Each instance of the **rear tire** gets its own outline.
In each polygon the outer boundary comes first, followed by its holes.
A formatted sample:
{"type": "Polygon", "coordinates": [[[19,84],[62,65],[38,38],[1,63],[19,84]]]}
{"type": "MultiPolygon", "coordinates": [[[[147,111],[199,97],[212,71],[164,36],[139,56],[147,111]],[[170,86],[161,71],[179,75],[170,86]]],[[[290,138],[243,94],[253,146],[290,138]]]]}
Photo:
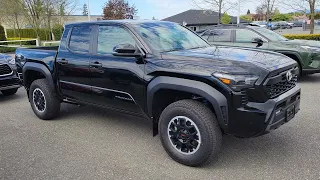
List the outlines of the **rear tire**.
{"type": "Polygon", "coordinates": [[[162,144],[165,150],[171,158],[180,163],[189,166],[198,166],[203,164],[213,156],[217,154],[220,148],[222,141],[222,133],[215,116],[211,110],[203,104],[194,100],[182,100],[173,103],[166,107],[162,113],[159,120],[159,131],[162,144]]]}
{"type": "Polygon", "coordinates": [[[18,89],[19,88],[14,88],[16,89],[10,89],[1,91],[4,96],[10,96],[16,94],[16,93],[18,89]]]}
{"type": "Polygon", "coordinates": [[[48,82],[44,79],[38,79],[33,82],[30,87],[29,94],[29,100],[34,113],[41,119],[44,120],[50,120],[58,116],[60,109],[60,102],[55,93],[50,88],[48,82]]]}

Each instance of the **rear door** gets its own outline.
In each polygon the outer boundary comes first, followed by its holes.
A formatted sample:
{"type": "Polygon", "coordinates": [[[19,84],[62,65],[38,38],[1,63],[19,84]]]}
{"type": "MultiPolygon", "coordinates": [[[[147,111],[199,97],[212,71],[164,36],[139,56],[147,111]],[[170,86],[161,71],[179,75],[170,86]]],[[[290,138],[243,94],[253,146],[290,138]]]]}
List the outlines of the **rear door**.
{"type": "Polygon", "coordinates": [[[71,28],[69,33],[65,33],[63,39],[66,39],[66,42],[61,43],[57,59],[58,80],[62,94],[68,98],[69,98],[81,101],[90,102],[91,89],[90,84],[90,73],[89,66],[90,58],[92,51],[91,47],[92,41],[93,36],[92,35],[93,26],[89,25],[76,25],[71,28]]]}
{"type": "Polygon", "coordinates": [[[216,29],[214,30],[210,30],[203,34],[202,37],[208,41],[211,45],[222,46],[229,46],[233,45],[232,40],[233,42],[233,33],[232,29],[216,29]]]}
{"type": "Polygon", "coordinates": [[[249,29],[235,29],[235,37],[234,46],[244,47],[253,48],[264,49],[268,49],[268,42],[265,38],[253,31],[249,29]],[[263,40],[263,45],[259,47],[257,47],[258,44],[252,40],[256,39],[254,38],[258,38],[262,40],[263,40]]]}

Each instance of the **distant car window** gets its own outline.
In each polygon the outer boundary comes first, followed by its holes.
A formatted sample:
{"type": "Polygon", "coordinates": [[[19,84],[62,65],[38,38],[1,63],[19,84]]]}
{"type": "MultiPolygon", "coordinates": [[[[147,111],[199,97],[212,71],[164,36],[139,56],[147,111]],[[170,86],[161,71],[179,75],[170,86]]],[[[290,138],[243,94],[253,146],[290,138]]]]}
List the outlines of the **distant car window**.
{"type": "Polygon", "coordinates": [[[113,52],[114,51],[114,47],[120,44],[130,44],[134,46],[136,45],[135,41],[130,33],[124,28],[120,26],[101,26],[99,27],[98,44],[98,49],[97,53],[100,54],[109,54],[113,52]]]}
{"type": "Polygon", "coordinates": [[[207,42],[231,42],[231,29],[220,29],[218,30],[214,30],[210,31],[210,35],[207,40],[209,41],[207,42]]]}
{"type": "Polygon", "coordinates": [[[254,38],[262,38],[259,35],[254,32],[247,29],[237,29],[236,32],[236,42],[249,42],[251,43],[254,38]]]}
{"type": "Polygon", "coordinates": [[[90,36],[92,28],[92,26],[77,26],[73,27],[70,39],[69,46],[70,50],[78,52],[87,53],[89,53],[90,41],[90,36]]]}

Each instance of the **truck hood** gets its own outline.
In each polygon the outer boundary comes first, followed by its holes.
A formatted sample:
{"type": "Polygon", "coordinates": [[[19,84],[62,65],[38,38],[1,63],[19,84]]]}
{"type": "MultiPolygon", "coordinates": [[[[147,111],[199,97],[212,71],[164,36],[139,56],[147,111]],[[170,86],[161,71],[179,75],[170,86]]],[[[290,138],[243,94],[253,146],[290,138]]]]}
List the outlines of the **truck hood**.
{"type": "Polygon", "coordinates": [[[11,58],[12,60],[12,57],[8,55],[4,54],[0,54],[0,64],[7,63],[11,58]]]}
{"type": "Polygon", "coordinates": [[[296,62],[289,58],[283,55],[277,53],[266,51],[254,49],[250,49],[230,47],[208,47],[204,48],[194,49],[188,50],[168,52],[162,54],[163,62],[157,65],[163,66],[165,65],[178,70],[180,69],[183,70],[189,69],[189,73],[195,70],[202,73],[206,73],[221,72],[233,74],[258,74],[262,73],[265,74],[283,67],[296,64],[296,62]]]}

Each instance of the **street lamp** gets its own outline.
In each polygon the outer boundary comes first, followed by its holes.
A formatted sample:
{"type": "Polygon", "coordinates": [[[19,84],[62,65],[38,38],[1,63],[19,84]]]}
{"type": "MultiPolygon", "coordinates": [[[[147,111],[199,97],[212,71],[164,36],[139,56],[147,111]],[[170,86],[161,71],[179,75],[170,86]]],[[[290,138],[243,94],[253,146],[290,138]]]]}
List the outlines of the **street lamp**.
{"type": "Polygon", "coordinates": [[[237,23],[239,26],[240,22],[240,0],[238,0],[238,10],[237,23]]]}
{"type": "Polygon", "coordinates": [[[88,0],[88,21],[91,21],[90,8],[90,0],[88,0]]]}

